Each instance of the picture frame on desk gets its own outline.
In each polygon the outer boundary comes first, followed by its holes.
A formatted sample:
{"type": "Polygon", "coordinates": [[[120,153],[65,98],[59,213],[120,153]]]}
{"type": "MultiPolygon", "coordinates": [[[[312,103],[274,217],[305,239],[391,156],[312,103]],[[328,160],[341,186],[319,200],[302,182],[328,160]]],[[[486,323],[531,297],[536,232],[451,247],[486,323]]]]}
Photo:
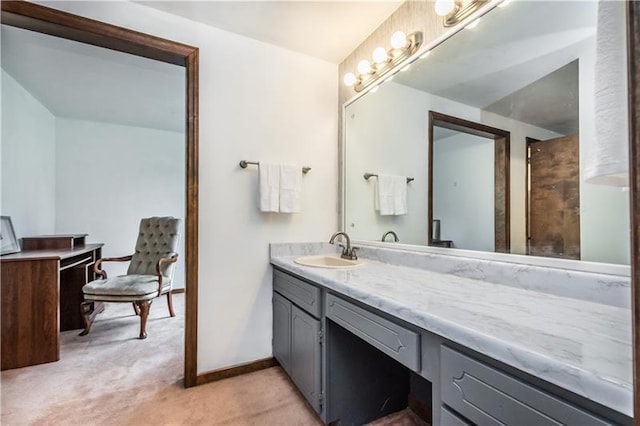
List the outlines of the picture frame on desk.
{"type": "Polygon", "coordinates": [[[0,255],[2,255],[20,252],[21,251],[19,243],[16,237],[12,222],[10,216],[0,216],[0,255]]]}

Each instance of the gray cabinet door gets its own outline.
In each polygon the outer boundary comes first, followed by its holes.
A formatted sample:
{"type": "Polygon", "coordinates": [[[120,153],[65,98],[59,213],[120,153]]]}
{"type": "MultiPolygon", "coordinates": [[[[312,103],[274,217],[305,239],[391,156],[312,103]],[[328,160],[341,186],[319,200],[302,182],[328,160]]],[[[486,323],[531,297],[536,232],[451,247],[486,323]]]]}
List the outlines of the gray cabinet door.
{"type": "Polygon", "coordinates": [[[291,311],[292,303],[274,291],[273,296],[273,339],[272,344],[274,357],[276,358],[286,372],[291,376],[291,365],[290,361],[291,351],[291,311]]]}
{"type": "Polygon", "coordinates": [[[321,354],[320,337],[321,323],[317,320],[292,304],[291,309],[291,372],[290,376],[298,388],[309,402],[316,412],[320,413],[321,371],[321,354]]]}

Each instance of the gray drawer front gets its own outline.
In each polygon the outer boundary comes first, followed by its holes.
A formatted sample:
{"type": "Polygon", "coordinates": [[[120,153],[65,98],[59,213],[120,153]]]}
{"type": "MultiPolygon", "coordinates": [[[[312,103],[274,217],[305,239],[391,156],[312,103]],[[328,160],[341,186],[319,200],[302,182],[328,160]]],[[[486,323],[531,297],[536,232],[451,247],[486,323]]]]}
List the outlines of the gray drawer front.
{"type": "Polygon", "coordinates": [[[326,295],[326,313],[327,317],[407,367],[417,372],[420,372],[420,360],[419,351],[420,345],[419,334],[400,325],[390,321],[331,294],[326,295]]]}
{"type": "Polygon", "coordinates": [[[274,290],[287,298],[304,310],[317,318],[320,318],[321,312],[321,292],[320,288],[292,276],[284,273],[278,270],[274,270],[274,277],[273,284],[274,290]]]}
{"type": "Polygon", "coordinates": [[[603,425],[610,424],[577,407],[572,405],[500,371],[445,346],[441,346],[441,396],[444,403],[474,423],[480,425],[515,425],[519,426],[536,425],[603,425]]]}

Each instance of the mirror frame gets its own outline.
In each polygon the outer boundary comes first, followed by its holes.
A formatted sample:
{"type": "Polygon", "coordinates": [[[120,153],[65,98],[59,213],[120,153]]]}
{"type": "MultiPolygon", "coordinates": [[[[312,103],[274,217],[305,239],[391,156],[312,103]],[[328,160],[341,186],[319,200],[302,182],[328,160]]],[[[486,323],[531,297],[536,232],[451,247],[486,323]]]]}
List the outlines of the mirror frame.
{"type": "Polygon", "coordinates": [[[632,284],[631,288],[632,316],[633,379],[634,413],[634,422],[636,426],[640,425],[640,193],[640,56],[640,2],[634,1],[627,1],[628,73],[629,109],[629,165],[631,236],[631,274],[632,284]]]}
{"type": "Polygon", "coordinates": [[[494,252],[509,253],[511,237],[510,232],[510,132],[482,124],[433,111],[429,111],[428,118],[428,197],[428,245],[432,247],[433,239],[433,227],[429,224],[433,224],[433,176],[434,126],[442,127],[460,132],[482,137],[494,139],[494,252]]]}
{"type": "Polygon", "coordinates": [[[185,110],[186,174],[185,184],[186,195],[185,242],[185,336],[184,359],[184,386],[189,387],[205,382],[197,373],[197,319],[198,297],[198,183],[199,143],[198,125],[199,87],[198,83],[199,61],[199,49],[195,47],[150,35],[24,1],[1,1],[1,23],[23,29],[152,59],[185,67],[186,78],[185,97],[186,106],[185,110]]]}

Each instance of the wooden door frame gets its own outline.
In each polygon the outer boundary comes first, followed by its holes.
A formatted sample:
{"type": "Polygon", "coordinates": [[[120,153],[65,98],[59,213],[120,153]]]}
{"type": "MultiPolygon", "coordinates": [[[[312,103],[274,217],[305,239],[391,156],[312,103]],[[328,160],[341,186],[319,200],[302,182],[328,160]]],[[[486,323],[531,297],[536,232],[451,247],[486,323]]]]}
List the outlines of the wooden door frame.
{"type": "Polygon", "coordinates": [[[197,319],[198,297],[198,141],[198,108],[199,90],[198,86],[199,56],[198,48],[68,13],[23,1],[2,1],[0,18],[3,24],[49,35],[148,58],[186,67],[186,189],[185,260],[186,277],[184,381],[185,387],[195,386],[197,382],[197,319]]]}
{"type": "Polygon", "coordinates": [[[449,129],[477,136],[493,139],[495,148],[494,163],[494,186],[495,190],[494,201],[494,219],[495,225],[494,234],[495,252],[510,253],[510,132],[467,120],[433,111],[429,111],[428,118],[428,225],[428,245],[432,245],[433,237],[433,154],[434,148],[433,129],[435,125],[449,129]],[[498,203],[498,196],[504,197],[504,203],[498,203]],[[499,232],[505,234],[499,237],[499,232]]]}

